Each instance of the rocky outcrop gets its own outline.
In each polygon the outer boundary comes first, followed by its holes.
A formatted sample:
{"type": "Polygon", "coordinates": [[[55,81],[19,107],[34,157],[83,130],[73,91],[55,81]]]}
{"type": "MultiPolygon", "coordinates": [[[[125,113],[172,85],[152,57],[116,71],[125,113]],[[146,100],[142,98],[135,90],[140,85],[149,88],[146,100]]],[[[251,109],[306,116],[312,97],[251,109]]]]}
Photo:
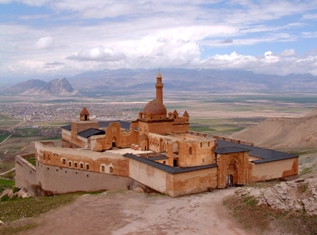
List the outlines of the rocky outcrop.
{"type": "Polygon", "coordinates": [[[237,196],[244,197],[253,197],[258,202],[257,205],[262,205],[270,207],[277,210],[286,211],[292,211],[306,214],[312,216],[317,214],[317,179],[297,179],[297,180],[279,183],[272,187],[268,188],[257,188],[245,187],[240,189],[235,192],[237,196]]]}
{"type": "Polygon", "coordinates": [[[25,82],[20,83],[10,88],[6,91],[6,94],[19,95],[60,95],[65,96],[80,95],[78,91],[73,88],[66,78],[62,78],[58,79],[52,80],[50,82],[46,82],[39,80],[29,80],[25,82]]]}
{"type": "Polygon", "coordinates": [[[0,201],[3,201],[8,199],[21,198],[26,198],[31,197],[31,195],[26,189],[22,188],[15,188],[11,189],[5,189],[0,195],[0,201]]]}

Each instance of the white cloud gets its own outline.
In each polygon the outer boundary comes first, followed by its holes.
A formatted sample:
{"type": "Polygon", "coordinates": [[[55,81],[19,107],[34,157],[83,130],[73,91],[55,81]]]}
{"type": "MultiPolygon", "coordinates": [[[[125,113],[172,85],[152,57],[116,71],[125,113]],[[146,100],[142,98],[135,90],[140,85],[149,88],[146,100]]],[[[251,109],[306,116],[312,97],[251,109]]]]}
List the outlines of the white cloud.
{"type": "Polygon", "coordinates": [[[45,36],[47,37],[42,37],[37,41],[36,46],[37,49],[47,49],[52,47],[54,43],[54,41],[52,37],[50,36],[45,36]]]}
{"type": "Polygon", "coordinates": [[[73,55],[66,57],[67,59],[81,61],[116,61],[121,60],[125,58],[125,55],[121,52],[115,49],[111,48],[106,48],[102,46],[101,46],[89,49],[85,49],[73,55]]]}
{"type": "Polygon", "coordinates": [[[296,53],[294,49],[287,49],[285,50],[281,53],[280,54],[281,57],[296,57],[296,53]]]}
{"type": "Polygon", "coordinates": [[[300,57],[295,53],[304,54],[296,45],[304,39],[317,37],[317,32],[309,32],[311,28],[302,29],[315,19],[315,15],[310,13],[317,8],[317,2],[313,1],[294,2],[290,1],[254,1],[250,0],[212,1],[208,0],[194,1],[187,0],[167,1],[142,1],[134,0],[128,1],[92,0],[88,1],[68,0],[0,0],[0,4],[15,2],[32,6],[42,6],[48,10],[44,14],[11,16],[7,23],[0,22],[0,42],[3,46],[0,56],[0,66],[1,76],[9,76],[13,73],[23,73],[23,68],[27,73],[42,74],[53,71],[63,75],[76,74],[90,69],[121,68],[182,67],[233,68],[282,74],[296,72],[307,72],[316,73],[316,53],[312,49],[309,55],[300,57]],[[215,48],[226,52],[215,54],[204,53],[215,48]],[[272,48],[277,48],[275,42],[279,42],[281,53],[275,54],[272,48]],[[260,55],[255,53],[251,49],[261,44],[260,55]],[[292,50],[287,46],[282,42],[292,42],[292,50]],[[288,23],[284,20],[288,18],[293,18],[288,23]],[[19,17],[23,22],[14,20],[19,17]],[[216,6],[212,6],[216,2],[221,2],[216,6]],[[246,47],[248,52],[242,52],[246,47]],[[16,65],[21,66],[19,70],[16,65]]]}

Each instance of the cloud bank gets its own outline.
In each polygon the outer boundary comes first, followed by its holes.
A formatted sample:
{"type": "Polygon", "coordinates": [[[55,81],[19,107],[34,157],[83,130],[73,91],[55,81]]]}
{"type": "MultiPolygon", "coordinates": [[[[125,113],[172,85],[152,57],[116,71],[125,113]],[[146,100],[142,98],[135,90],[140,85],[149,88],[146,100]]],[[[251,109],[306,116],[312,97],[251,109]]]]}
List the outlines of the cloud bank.
{"type": "Polygon", "coordinates": [[[29,78],[33,76],[71,76],[85,71],[103,69],[169,67],[229,69],[244,69],[259,73],[284,75],[292,73],[310,73],[317,76],[317,46],[315,42],[317,31],[315,27],[317,19],[317,1],[257,1],[253,0],[237,1],[208,0],[190,1],[186,0],[172,1],[123,1],[93,0],[89,1],[61,0],[0,0],[0,7],[4,7],[11,13],[0,16],[0,41],[3,46],[0,55],[0,81],[8,80],[12,77],[29,78]],[[27,6],[36,13],[21,15],[18,7],[27,6]]]}

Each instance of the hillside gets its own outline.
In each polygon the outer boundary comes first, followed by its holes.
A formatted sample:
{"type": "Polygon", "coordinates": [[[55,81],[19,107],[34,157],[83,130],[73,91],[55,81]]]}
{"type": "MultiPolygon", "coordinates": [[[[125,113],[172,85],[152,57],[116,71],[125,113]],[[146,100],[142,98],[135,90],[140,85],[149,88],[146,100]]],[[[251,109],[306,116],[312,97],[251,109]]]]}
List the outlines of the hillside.
{"type": "Polygon", "coordinates": [[[277,149],[291,151],[306,150],[313,149],[317,149],[317,107],[313,111],[302,117],[296,118],[269,118],[262,122],[254,126],[251,126],[239,132],[233,134],[231,137],[236,139],[240,139],[253,142],[255,145],[264,147],[277,149]]]}
{"type": "Polygon", "coordinates": [[[66,78],[63,78],[59,79],[51,80],[50,82],[46,82],[41,80],[35,79],[19,83],[13,86],[6,90],[5,94],[22,95],[57,95],[70,96],[79,94],[78,91],[73,88],[70,84],[66,78]]]}

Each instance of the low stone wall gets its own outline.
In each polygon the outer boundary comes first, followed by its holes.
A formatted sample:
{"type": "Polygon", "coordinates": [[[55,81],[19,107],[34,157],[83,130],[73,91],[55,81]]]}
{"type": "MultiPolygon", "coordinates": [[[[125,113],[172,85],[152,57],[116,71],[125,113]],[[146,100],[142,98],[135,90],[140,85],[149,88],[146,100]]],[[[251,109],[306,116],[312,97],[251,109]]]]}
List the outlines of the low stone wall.
{"type": "Polygon", "coordinates": [[[252,178],[251,178],[249,182],[253,182],[264,181],[273,179],[277,179],[295,175],[299,174],[298,173],[298,159],[296,158],[290,158],[292,159],[288,159],[270,162],[258,164],[253,164],[252,178]]]}
{"type": "Polygon", "coordinates": [[[37,162],[37,168],[36,181],[38,187],[38,191],[45,195],[56,194],[61,194],[70,192],[85,191],[114,190],[126,189],[127,182],[129,178],[105,173],[99,173],[82,170],[51,166],[47,165],[37,162]]]}
{"type": "Polygon", "coordinates": [[[30,157],[35,155],[33,154],[29,154],[27,155],[23,155],[23,157],[19,155],[15,157],[15,171],[16,175],[15,180],[15,186],[18,187],[25,188],[33,195],[37,194],[36,193],[34,189],[34,185],[36,184],[36,169],[32,164],[28,162],[25,158],[30,157]]]}
{"type": "Polygon", "coordinates": [[[83,170],[52,166],[37,162],[35,167],[23,158],[28,156],[17,156],[15,164],[16,168],[16,186],[25,188],[33,195],[50,195],[67,193],[72,192],[85,191],[89,192],[90,191],[111,190],[126,189],[127,185],[128,177],[118,176],[112,174],[92,172],[83,170]]]}

